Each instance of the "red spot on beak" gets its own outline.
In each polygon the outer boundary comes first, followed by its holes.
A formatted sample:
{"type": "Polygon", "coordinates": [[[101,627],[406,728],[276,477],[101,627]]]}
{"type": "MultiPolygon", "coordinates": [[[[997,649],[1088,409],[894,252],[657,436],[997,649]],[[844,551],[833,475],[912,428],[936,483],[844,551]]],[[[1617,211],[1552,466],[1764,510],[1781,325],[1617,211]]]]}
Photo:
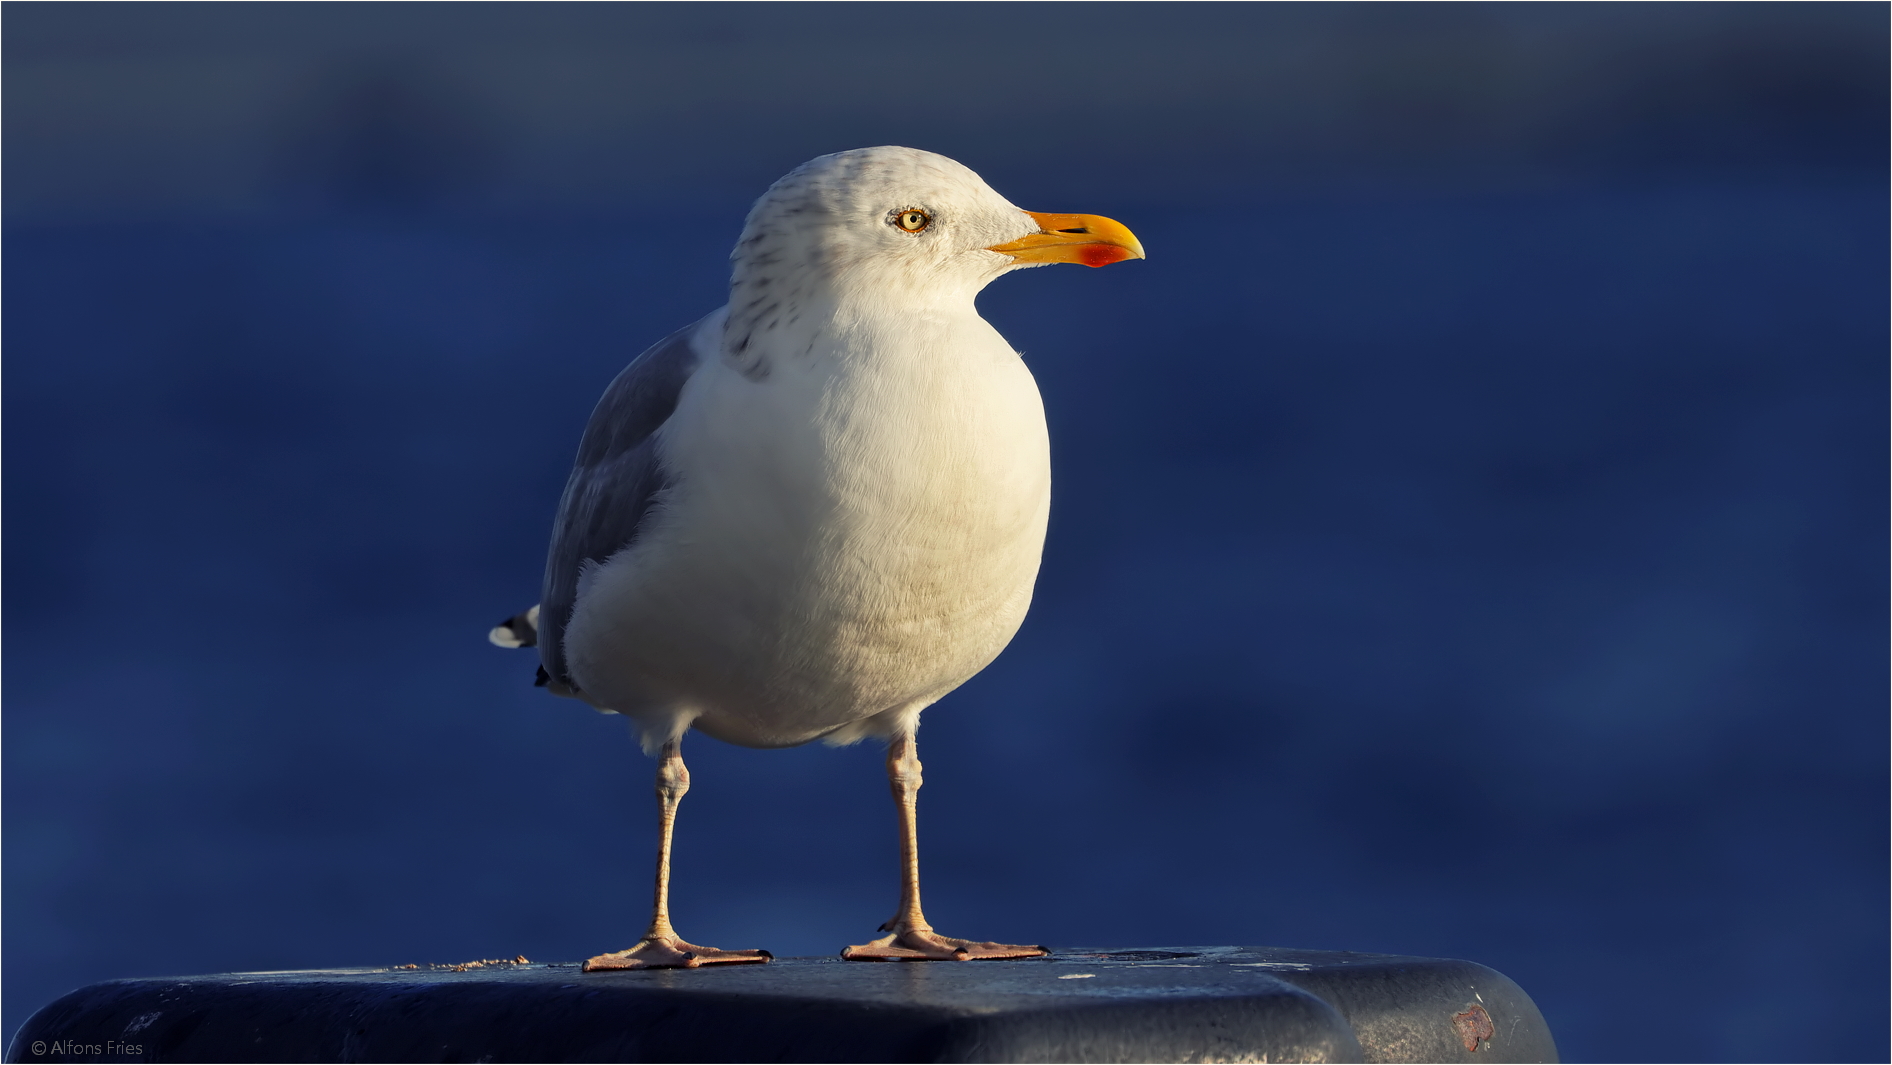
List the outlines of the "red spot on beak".
{"type": "Polygon", "coordinates": [[[1081,262],[1090,267],[1097,268],[1124,261],[1132,257],[1132,253],[1127,249],[1115,245],[1103,244],[1083,245],[1078,252],[1081,262]]]}

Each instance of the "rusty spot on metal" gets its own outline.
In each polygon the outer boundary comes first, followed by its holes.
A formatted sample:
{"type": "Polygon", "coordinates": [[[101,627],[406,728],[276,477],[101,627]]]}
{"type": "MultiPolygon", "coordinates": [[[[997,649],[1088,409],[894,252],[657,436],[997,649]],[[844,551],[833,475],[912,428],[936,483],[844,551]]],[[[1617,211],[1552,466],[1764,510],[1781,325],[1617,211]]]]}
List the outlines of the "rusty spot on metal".
{"type": "Polygon", "coordinates": [[[1486,1009],[1480,1004],[1469,1004],[1464,1012],[1454,1014],[1452,1020],[1453,1026],[1463,1044],[1468,1052],[1476,1052],[1481,1041],[1488,1042],[1495,1033],[1495,1027],[1486,1009]]]}

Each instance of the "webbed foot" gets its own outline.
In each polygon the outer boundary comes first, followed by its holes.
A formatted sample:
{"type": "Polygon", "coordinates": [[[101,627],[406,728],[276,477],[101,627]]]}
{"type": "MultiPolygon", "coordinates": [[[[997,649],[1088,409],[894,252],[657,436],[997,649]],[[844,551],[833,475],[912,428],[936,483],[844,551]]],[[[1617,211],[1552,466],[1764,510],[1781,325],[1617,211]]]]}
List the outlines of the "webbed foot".
{"type": "Polygon", "coordinates": [[[673,936],[643,939],[631,948],[590,958],[583,964],[583,972],[655,968],[692,968],[715,964],[763,963],[771,961],[773,956],[767,950],[747,950],[729,951],[689,944],[673,936]]]}
{"type": "Polygon", "coordinates": [[[896,928],[893,933],[864,945],[848,946],[840,954],[846,960],[982,960],[1038,957],[1050,953],[1042,946],[973,941],[938,935],[929,928],[896,928]]]}

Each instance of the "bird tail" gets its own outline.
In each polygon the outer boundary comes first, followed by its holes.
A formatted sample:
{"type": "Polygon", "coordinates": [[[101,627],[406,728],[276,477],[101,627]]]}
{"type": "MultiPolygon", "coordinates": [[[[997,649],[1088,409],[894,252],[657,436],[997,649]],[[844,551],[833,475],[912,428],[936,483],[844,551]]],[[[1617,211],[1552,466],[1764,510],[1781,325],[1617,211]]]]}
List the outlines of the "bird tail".
{"type": "Polygon", "coordinates": [[[488,636],[489,642],[500,647],[512,649],[536,647],[538,638],[538,622],[540,607],[535,605],[529,609],[504,621],[490,630],[488,636]]]}

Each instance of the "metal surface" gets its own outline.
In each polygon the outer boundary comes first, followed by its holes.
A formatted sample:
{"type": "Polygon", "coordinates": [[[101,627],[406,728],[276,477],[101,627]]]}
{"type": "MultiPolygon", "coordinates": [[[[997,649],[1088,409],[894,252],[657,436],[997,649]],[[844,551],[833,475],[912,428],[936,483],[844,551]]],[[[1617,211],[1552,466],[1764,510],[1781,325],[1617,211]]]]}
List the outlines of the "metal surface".
{"type": "Polygon", "coordinates": [[[111,981],[77,990],[37,1012],[13,1039],[6,1061],[720,1061],[1153,1062],[1261,1061],[1556,1062],[1554,1043],[1531,999],[1506,977],[1475,963],[1398,956],[1266,948],[1207,947],[1152,950],[1061,950],[1046,958],[1013,961],[869,963],[793,957],[767,965],[582,974],[576,964],[310,971],[111,981]]]}

